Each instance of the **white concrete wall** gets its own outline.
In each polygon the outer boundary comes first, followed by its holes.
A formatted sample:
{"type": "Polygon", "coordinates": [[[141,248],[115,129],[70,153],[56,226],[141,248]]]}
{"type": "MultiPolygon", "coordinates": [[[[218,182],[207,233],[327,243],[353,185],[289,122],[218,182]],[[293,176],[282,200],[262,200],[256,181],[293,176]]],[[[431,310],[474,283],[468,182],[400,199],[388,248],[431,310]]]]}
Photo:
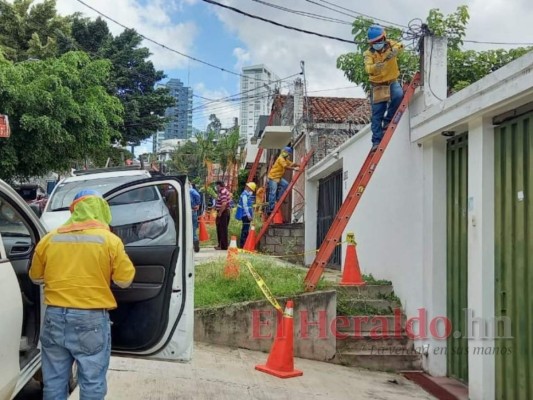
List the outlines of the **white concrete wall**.
{"type": "MultiPolygon", "coordinates": [[[[395,290],[406,310],[408,316],[418,316],[418,309],[423,303],[422,261],[423,257],[422,222],[423,207],[422,200],[422,149],[409,141],[409,115],[407,112],[402,119],[362,198],[343,235],[343,240],[347,232],[354,232],[358,245],[357,250],[362,273],[371,274],[376,278],[392,280],[395,290]]],[[[339,148],[338,159],[332,155],[308,171],[309,183],[306,187],[306,250],[311,250],[316,244],[316,210],[327,205],[317,205],[318,180],[342,166],[343,172],[347,172],[347,178],[344,182],[343,196],[346,197],[371,147],[370,129],[367,127],[339,148]]],[[[309,254],[305,262],[311,263],[315,255],[309,254]]],[[[346,250],[343,246],[343,265],[346,250]]]]}

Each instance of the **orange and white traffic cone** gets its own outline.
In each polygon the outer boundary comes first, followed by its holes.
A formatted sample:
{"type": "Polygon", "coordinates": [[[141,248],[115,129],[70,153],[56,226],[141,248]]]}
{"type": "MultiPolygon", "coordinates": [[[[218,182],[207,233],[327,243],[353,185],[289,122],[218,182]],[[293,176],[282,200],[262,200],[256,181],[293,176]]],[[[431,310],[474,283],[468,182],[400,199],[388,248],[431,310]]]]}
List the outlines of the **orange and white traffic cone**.
{"type": "Polygon", "coordinates": [[[201,242],[208,241],[209,239],[209,235],[207,230],[205,221],[203,216],[200,216],[199,219],[199,241],[201,242]]]}
{"type": "Polygon", "coordinates": [[[293,307],[293,300],[288,300],[286,306],[282,319],[282,329],[278,329],[278,334],[275,338],[269,356],[265,365],[256,365],[255,369],[259,371],[267,373],[280,378],[289,378],[303,375],[302,371],[294,369],[294,345],[293,307]]]}
{"type": "Polygon", "coordinates": [[[280,208],[278,209],[274,216],[273,223],[274,224],[282,224],[284,223],[280,208]]]}
{"type": "Polygon", "coordinates": [[[343,272],[342,279],[340,283],[341,286],[359,286],[366,285],[361,275],[358,259],[356,251],[356,244],[353,233],[348,233],[346,239],[348,243],[347,247],[346,252],[345,262],[343,272]]]}
{"type": "Polygon", "coordinates": [[[230,279],[234,279],[238,277],[240,273],[240,269],[238,259],[238,250],[236,242],[236,236],[231,237],[230,245],[227,251],[227,257],[225,266],[224,271],[224,277],[230,279]]]}
{"type": "Polygon", "coordinates": [[[256,237],[255,228],[253,224],[250,226],[250,230],[247,238],[243,247],[243,251],[244,250],[251,252],[255,252],[256,241],[256,237]]]}

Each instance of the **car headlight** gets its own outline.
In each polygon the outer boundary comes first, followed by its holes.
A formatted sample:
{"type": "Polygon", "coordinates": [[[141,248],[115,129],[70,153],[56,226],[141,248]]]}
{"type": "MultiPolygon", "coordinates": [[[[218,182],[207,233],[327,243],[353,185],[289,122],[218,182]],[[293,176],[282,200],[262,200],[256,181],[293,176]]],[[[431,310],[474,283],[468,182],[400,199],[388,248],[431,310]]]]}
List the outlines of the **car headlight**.
{"type": "Polygon", "coordinates": [[[162,235],[166,231],[168,224],[167,217],[163,217],[154,220],[143,222],[140,225],[138,232],[138,236],[139,240],[146,239],[154,239],[162,235]]]}

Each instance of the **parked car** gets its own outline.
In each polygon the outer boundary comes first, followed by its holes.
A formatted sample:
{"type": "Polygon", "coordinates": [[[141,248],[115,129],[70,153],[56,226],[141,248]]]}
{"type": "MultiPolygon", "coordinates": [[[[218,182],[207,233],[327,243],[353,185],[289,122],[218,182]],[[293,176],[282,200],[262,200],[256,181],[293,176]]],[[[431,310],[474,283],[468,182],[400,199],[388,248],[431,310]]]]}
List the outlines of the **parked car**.
{"type": "Polygon", "coordinates": [[[33,183],[27,183],[25,184],[21,184],[15,187],[16,192],[29,204],[35,204],[41,212],[45,209],[48,198],[47,194],[43,187],[37,184],[33,183]]]}
{"type": "MultiPolygon", "coordinates": [[[[113,219],[111,223],[111,230],[122,238],[124,243],[130,245],[141,246],[154,243],[171,245],[177,238],[172,216],[160,190],[152,186],[148,186],[129,191],[113,199],[109,203],[112,210],[113,219]]],[[[58,227],[67,221],[70,216],[69,207],[75,195],[82,189],[93,189],[102,193],[107,192],[123,184],[149,178],[151,174],[143,169],[121,168],[116,169],[110,168],[101,170],[84,171],[79,175],[65,178],[56,186],[41,217],[43,224],[50,230],[58,227]]]]}
{"type": "MultiPolygon", "coordinates": [[[[129,289],[112,288],[119,307],[109,313],[112,321],[112,351],[117,354],[171,361],[188,361],[192,355],[193,329],[193,297],[194,279],[192,225],[188,183],[185,178],[124,175],[122,179],[102,180],[96,186],[110,203],[113,220],[123,222],[125,248],[136,269],[134,282],[129,289]],[[169,212],[160,209],[161,191],[170,187],[177,193],[175,204],[171,205],[177,218],[168,221],[169,212]],[[170,223],[175,233],[167,235],[170,223]],[[155,208],[147,218],[148,207],[155,208]]],[[[33,376],[37,376],[41,366],[39,335],[44,310],[41,286],[34,285],[29,278],[28,273],[35,246],[47,231],[33,210],[10,186],[0,180],[0,314],[3,318],[0,327],[0,400],[12,399],[33,376]]],[[[58,224],[63,208],[72,201],[73,192],[81,188],[83,180],[66,178],[61,189],[57,187],[47,208],[49,223],[58,224]]],[[[76,380],[74,371],[70,382],[73,386],[76,380]]]]}

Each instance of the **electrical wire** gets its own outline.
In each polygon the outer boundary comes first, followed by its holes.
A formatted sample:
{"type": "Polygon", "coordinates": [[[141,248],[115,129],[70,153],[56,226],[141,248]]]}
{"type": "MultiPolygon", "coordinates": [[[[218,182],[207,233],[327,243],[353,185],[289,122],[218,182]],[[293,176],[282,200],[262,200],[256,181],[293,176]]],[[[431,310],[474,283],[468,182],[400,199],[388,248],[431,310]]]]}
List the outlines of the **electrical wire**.
{"type": "Polygon", "coordinates": [[[291,9],[278,5],[274,4],[261,0],[250,0],[260,4],[283,11],[294,14],[299,15],[306,17],[324,21],[329,22],[347,25],[352,25],[352,22],[330,17],[325,16],[304,11],[297,10],[291,9]]]}
{"type": "Polygon", "coordinates": [[[324,5],[312,0],[305,0],[308,2],[341,14],[343,15],[357,18],[358,16],[362,16],[373,20],[383,22],[388,25],[395,26],[401,28],[407,28],[407,26],[399,24],[389,21],[368,15],[360,12],[343,7],[331,2],[324,0],[319,0],[325,3],[331,5],[339,9],[335,9],[324,5]],[[349,14],[339,10],[344,10],[349,12],[353,14],[349,14]]]}
{"type": "MultiPolygon", "coordinates": [[[[235,72],[228,69],[211,63],[189,55],[169,47],[137,31],[136,31],[139,36],[145,40],[163,48],[169,51],[199,63],[221,71],[230,74],[241,77],[247,77],[259,81],[268,81],[268,80],[256,78],[252,78],[246,75],[235,72]]],[[[112,22],[125,29],[133,30],[134,29],[125,25],[88,4],[82,0],[75,0],[84,6],[90,9],[104,18],[112,22]]]]}
{"type": "Polygon", "coordinates": [[[275,21],[252,14],[248,13],[237,8],[233,7],[217,2],[213,0],[201,0],[204,2],[218,6],[227,9],[245,16],[265,22],[276,26],[295,31],[324,38],[338,41],[346,43],[354,44],[354,41],[333,36],[323,34],[298,28],[291,26],[279,23],[275,21]]]}

